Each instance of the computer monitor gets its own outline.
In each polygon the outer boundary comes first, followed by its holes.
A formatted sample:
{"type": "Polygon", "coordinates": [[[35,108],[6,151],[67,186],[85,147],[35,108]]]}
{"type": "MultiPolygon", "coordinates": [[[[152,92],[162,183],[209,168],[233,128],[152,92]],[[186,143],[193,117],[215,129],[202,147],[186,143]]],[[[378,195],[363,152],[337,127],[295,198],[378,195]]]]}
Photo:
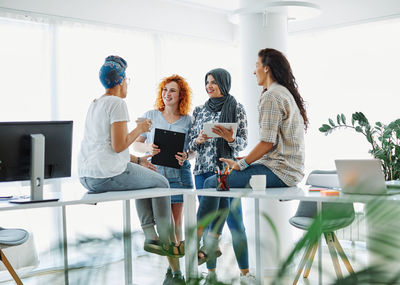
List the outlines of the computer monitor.
{"type": "Polygon", "coordinates": [[[73,121],[42,121],[40,122],[0,122],[0,182],[31,180],[31,196],[29,201],[18,201],[12,200],[9,202],[43,202],[43,189],[44,179],[52,178],[71,177],[72,133],[73,121]]]}

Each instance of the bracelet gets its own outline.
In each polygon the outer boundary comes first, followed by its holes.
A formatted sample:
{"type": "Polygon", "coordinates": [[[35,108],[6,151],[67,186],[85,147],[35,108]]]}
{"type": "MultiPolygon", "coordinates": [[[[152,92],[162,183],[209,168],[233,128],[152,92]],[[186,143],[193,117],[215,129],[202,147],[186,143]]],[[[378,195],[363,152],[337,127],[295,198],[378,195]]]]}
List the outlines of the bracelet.
{"type": "Polygon", "coordinates": [[[241,172],[243,170],[245,169],[249,166],[245,160],[245,158],[241,159],[237,162],[241,172]]]}
{"type": "Polygon", "coordinates": [[[190,159],[189,158],[189,151],[186,151],[186,160],[190,159]]]}
{"type": "Polygon", "coordinates": [[[136,157],[139,158],[137,160],[137,164],[139,164],[140,166],[141,158],[140,157],[136,157]]]}

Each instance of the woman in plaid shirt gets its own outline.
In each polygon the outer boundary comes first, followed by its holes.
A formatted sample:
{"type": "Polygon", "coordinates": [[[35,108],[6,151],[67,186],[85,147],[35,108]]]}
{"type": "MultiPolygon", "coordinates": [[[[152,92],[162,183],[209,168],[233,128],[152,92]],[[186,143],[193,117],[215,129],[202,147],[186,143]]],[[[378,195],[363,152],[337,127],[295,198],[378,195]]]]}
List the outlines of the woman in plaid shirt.
{"type": "MultiPolygon", "coordinates": [[[[227,163],[229,167],[234,169],[230,175],[229,182],[231,188],[238,188],[249,187],[249,181],[252,175],[266,175],[266,187],[282,187],[293,186],[302,180],[304,173],[304,132],[307,128],[308,120],[303,100],[298,91],[296,82],[289,63],[283,54],[278,50],[266,48],[259,51],[255,72],[258,85],[264,88],[257,107],[259,115],[259,143],[252,149],[248,155],[238,160],[230,158],[220,158],[220,161],[227,163]]],[[[204,181],[204,188],[216,188],[215,174],[204,181]]],[[[206,203],[205,199],[210,197],[203,197],[202,202],[206,203]]]]}
{"type": "MultiPolygon", "coordinates": [[[[259,114],[259,142],[248,155],[237,161],[230,159],[221,158],[220,160],[227,163],[233,170],[230,179],[230,186],[234,188],[246,187],[251,176],[262,174],[267,176],[267,187],[281,187],[294,186],[301,181],[304,175],[304,132],[309,124],[303,100],[298,91],[296,82],[289,63],[285,56],[278,50],[268,48],[259,51],[255,74],[257,79],[257,83],[264,88],[257,107],[259,114]]],[[[204,183],[211,187],[212,179],[204,183]]]]}

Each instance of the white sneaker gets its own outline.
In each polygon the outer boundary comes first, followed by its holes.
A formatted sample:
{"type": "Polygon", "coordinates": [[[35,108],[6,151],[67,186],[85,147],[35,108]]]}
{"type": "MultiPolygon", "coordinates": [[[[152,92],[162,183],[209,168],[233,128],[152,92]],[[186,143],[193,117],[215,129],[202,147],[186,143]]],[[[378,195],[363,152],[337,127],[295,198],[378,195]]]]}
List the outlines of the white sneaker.
{"type": "Polygon", "coordinates": [[[241,275],[240,278],[240,284],[243,285],[255,285],[256,283],[256,277],[252,274],[249,272],[245,275],[241,275]]]}

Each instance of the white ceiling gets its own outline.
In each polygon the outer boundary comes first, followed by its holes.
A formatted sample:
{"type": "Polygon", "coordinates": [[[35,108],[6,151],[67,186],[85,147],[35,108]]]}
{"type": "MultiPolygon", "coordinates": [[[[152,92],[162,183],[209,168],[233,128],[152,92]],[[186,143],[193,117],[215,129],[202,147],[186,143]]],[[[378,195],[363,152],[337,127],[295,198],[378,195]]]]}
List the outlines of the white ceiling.
{"type": "MultiPolygon", "coordinates": [[[[333,27],[350,25],[360,23],[395,18],[400,18],[400,0],[297,0],[299,1],[310,2],[316,4],[321,8],[321,15],[312,19],[301,21],[289,22],[289,31],[294,32],[333,27]]],[[[165,1],[179,3],[183,5],[188,5],[200,9],[209,9],[229,14],[239,8],[239,0],[163,0],[165,1]]],[[[255,2],[260,1],[268,2],[268,0],[254,0],[255,2]]],[[[269,0],[271,2],[283,1],[281,0],[269,0]]]]}
{"type": "Polygon", "coordinates": [[[226,12],[231,12],[239,8],[239,0],[166,0],[166,1],[189,5],[194,6],[200,8],[211,9],[218,10],[226,12]]]}
{"type": "MultiPolygon", "coordinates": [[[[238,26],[232,23],[230,15],[239,8],[239,0],[108,0],[34,0],[0,0],[0,17],[2,12],[9,12],[27,15],[42,15],[46,17],[66,18],[71,20],[84,21],[136,28],[165,33],[172,33],[204,38],[221,41],[233,42],[237,40],[238,26]]],[[[344,26],[360,23],[400,17],[400,0],[297,0],[311,2],[320,6],[322,14],[311,19],[302,21],[290,21],[288,27],[290,33],[344,26]]],[[[245,0],[254,1],[258,4],[269,0],[245,0]]]]}

